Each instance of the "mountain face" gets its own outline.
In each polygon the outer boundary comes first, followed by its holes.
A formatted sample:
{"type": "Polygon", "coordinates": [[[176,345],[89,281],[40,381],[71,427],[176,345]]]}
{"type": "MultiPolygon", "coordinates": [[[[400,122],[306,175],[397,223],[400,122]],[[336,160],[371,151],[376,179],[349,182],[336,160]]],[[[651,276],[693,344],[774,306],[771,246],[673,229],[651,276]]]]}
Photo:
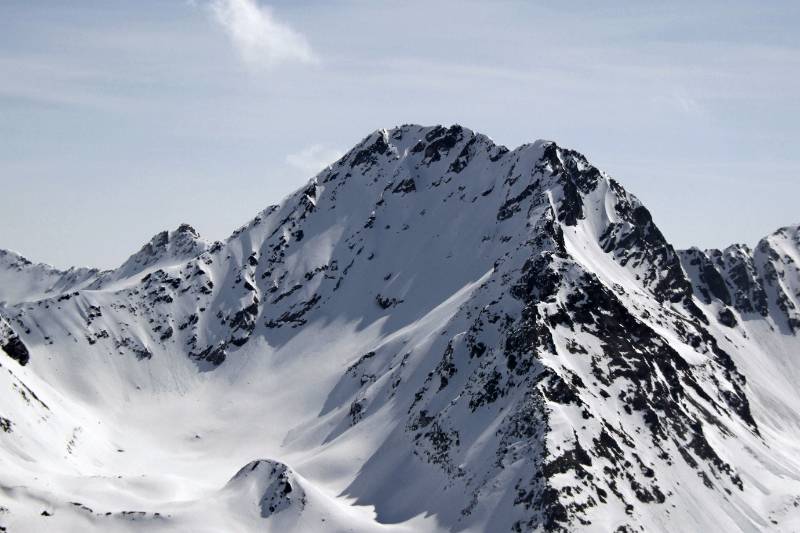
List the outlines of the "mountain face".
{"type": "Polygon", "coordinates": [[[795,334],[800,328],[800,257],[800,226],[782,228],[760,241],[754,251],[743,245],[734,245],[722,250],[708,250],[704,252],[695,248],[681,253],[681,260],[694,285],[695,293],[706,305],[715,302],[719,310],[718,317],[721,322],[732,327],[737,323],[733,311],[737,311],[738,315],[751,320],[768,319],[771,326],[787,334],[795,334]]]}
{"type": "Polygon", "coordinates": [[[34,301],[75,289],[84,287],[97,277],[99,273],[98,269],[80,268],[73,268],[63,271],[42,263],[35,264],[15,252],[0,249],[0,306],[19,303],[26,300],[34,301]]]}
{"type": "Polygon", "coordinates": [[[511,150],[465,128],[409,126],[375,132],[282,203],[268,208],[221,243],[205,244],[188,225],[157,236],[115,271],[88,274],[79,282],[58,284],[64,274],[17,262],[3,263],[3,279],[35,279],[24,290],[4,288],[0,343],[7,354],[0,377],[0,525],[12,530],[185,531],[797,531],[800,525],[800,227],[782,228],[752,249],[738,245],[722,250],[674,250],[640,201],[578,153],[543,140],[511,150]]]}
{"type": "Polygon", "coordinates": [[[196,230],[187,224],[182,224],[176,230],[160,232],[116,269],[103,271],[95,268],[80,268],[72,267],[67,270],[61,270],[43,263],[36,264],[12,251],[0,250],[0,307],[62,296],[76,290],[109,288],[113,284],[130,280],[138,282],[140,274],[160,268],[173,266],[197,257],[205,251],[210,245],[200,237],[196,230]]]}
{"type": "Polygon", "coordinates": [[[114,282],[131,279],[144,273],[161,268],[167,268],[195,258],[207,250],[209,244],[203,240],[194,228],[187,224],[181,224],[178,228],[172,231],[163,231],[157,234],[136,253],[131,256],[117,269],[99,276],[91,285],[93,289],[106,287],[114,282]]]}

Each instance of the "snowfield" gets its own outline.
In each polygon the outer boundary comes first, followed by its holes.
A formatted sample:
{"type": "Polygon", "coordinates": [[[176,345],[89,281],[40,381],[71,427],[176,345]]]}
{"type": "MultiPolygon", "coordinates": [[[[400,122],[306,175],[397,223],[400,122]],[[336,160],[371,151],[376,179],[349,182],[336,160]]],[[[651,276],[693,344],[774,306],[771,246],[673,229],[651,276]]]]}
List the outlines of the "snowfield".
{"type": "Polygon", "coordinates": [[[781,228],[751,249],[739,244],[723,250],[674,250],[639,200],[577,153],[544,140],[509,150],[466,128],[409,125],[373,133],[279,205],[269,207],[223,242],[207,243],[188,224],[157,235],[117,270],[57,269],[0,251],[0,450],[0,531],[382,532],[613,531],[694,531],[719,532],[800,531],[800,226],[781,228]]]}

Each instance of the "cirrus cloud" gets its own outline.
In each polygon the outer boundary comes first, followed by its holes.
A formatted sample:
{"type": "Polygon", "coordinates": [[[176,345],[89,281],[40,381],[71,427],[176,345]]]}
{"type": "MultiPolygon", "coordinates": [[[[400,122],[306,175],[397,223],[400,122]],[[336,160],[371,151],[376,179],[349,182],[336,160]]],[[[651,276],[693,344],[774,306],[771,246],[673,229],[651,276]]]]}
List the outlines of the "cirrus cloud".
{"type": "Polygon", "coordinates": [[[289,154],[286,158],[286,162],[290,165],[304,172],[311,174],[315,174],[342,157],[343,153],[340,151],[322,144],[316,144],[305,148],[297,153],[289,154]]]}
{"type": "Polygon", "coordinates": [[[288,25],[276,19],[271,9],[267,6],[259,5],[256,0],[211,0],[208,6],[215,21],[219,23],[226,32],[235,48],[246,65],[253,70],[264,70],[283,63],[297,62],[302,63],[314,63],[318,60],[306,38],[288,25]]]}

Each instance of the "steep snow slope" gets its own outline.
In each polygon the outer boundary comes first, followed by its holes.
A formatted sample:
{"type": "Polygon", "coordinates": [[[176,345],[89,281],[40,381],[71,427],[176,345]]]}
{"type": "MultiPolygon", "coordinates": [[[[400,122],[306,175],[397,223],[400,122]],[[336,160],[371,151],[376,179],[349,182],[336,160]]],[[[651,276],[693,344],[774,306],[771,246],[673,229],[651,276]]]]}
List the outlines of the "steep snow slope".
{"type": "Polygon", "coordinates": [[[577,153],[542,140],[510,151],[464,128],[405,126],[373,133],[295,194],[267,209],[223,243],[206,246],[188,228],[152,242],[119,269],[81,290],[5,308],[5,338],[16,337],[31,357],[3,360],[0,462],[0,525],[13,529],[253,531],[363,531],[692,530],[725,531],[798,530],[800,478],[797,372],[798,228],[780,230],[755,251],[674,251],[639,201],[577,153]]]}
{"type": "MultiPolygon", "coordinates": [[[[682,262],[694,285],[698,301],[710,317],[718,316],[718,322],[711,322],[722,345],[736,355],[736,364],[748,380],[750,403],[761,432],[780,454],[793,458],[800,457],[800,390],[797,386],[800,375],[798,338],[800,301],[800,225],[780,229],[760,241],[754,251],[743,245],[734,245],[722,250],[689,250],[681,252],[682,262]]],[[[798,528],[798,498],[796,504],[777,514],[794,517],[782,530],[791,531],[798,528]]],[[[766,465],[768,470],[784,475],[785,464],[776,463],[766,465]]]]}

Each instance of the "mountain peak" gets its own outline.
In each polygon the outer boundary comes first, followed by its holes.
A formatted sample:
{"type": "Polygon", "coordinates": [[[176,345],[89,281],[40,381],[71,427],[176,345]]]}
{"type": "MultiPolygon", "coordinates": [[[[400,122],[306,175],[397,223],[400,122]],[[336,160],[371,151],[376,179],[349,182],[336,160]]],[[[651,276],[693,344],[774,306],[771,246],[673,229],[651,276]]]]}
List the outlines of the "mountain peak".
{"type": "Polygon", "coordinates": [[[18,253],[13,251],[0,249],[0,307],[4,304],[11,305],[26,301],[32,301],[50,296],[59,294],[64,291],[85,287],[101,272],[97,269],[82,267],[71,267],[66,270],[62,270],[45,263],[35,263],[18,253]]]}
{"type": "Polygon", "coordinates": [[[113,271],[103,282],[134,277],[147,271],[179,264],[198,256],[207,250],[209,245],[190,224],[182,223],[176,229],[168,231],[164,230],[155,235],[136,253],[131,256],[118,268],[113,271]]]}
{"type": "Polygon", "coordinates": [[[199,239],[200,237],[199,233],[189,224],[185,223],[181,223],[175,231],[176,234],[188,234],[195,239],[199,239]]]}
{"type": "Polygon", "coordinates": [[[49,523],[72,519],[73,485],[58,486],[42,471],[70,467],[87,485],[80,498],[101,529],[106,506],[153,505],[180,529],[197,530],[216,518],[252,531],[266,528],[307,530],[346,523],[360,531],[385,531],[388,526],[425,531],[734,530],[746,508],[746,526],[784,520],[800,492],[797,368],[800,253],[792,228],[780,230],[754,249],[675,251],[645,205],[578,152],[541,140],[510,150],[463,126],[403,126],[374,132],[292,194],[210,249],[189,225],[157,234],[124,264],[89,289],[3,310],[6,328],[1,341],[28,364],[19,374],[0,373],[0,380],[18,379],[39,396],[13,394],[2,415],[13,421],[10,486],[25,487],[8,507],[14,519],[46,500],[58,511],[49,523]],[[152,463],[144,486],[116,477],[152,463]],[[171,500],[154,504],[152,487],[160,486],[171,500]]]}
{"type": "Polygon", "coordinates": [[[146,244],[143,247],[139,252],[148,252],[152,254],[157,254],[162,251],[172,243],[178,242],[185,243],[199,241],[201,240],[199,233],[190,225],[186,223],[182,223],[175,229],[169,231],[165,230],[158,233],[146,244]]]}

